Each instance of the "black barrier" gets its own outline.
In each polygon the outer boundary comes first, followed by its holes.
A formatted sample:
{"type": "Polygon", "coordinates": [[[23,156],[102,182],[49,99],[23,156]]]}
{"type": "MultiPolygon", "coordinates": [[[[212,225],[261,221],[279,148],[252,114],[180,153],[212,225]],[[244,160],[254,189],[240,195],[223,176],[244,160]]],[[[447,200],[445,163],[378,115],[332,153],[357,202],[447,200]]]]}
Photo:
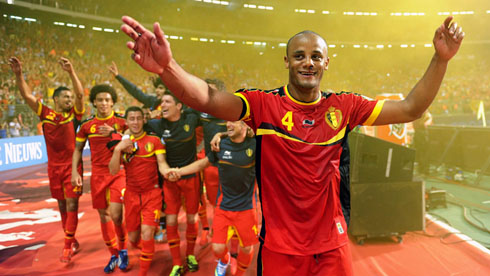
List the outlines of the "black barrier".
{"type": "Polygon", "coordinates": [[[460,127],[435,125],[428,128],[429,138],[428,154],[430,163],[437,166],[444,164],[447,166],[458,167],[464,170],[471,171],[478,171],[490,176],[490,128],[486,127],[460,127]]]}

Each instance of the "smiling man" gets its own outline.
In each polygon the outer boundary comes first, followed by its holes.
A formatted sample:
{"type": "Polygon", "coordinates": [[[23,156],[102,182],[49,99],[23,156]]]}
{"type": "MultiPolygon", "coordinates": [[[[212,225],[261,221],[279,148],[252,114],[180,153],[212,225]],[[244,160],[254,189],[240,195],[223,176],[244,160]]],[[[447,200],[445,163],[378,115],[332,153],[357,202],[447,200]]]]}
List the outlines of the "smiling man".
{"type": "MultiPolygon", "coordinates": [[[[197,271],[199,267],[194,254],[194,249],[198,231],[196,217],[198,211],[200,196],[200,181],[199,176],[195,173],[185,175],[178,181],[173,181],[165,180],[163,185],[164,193],[164,200],[167,206],[165,210],[166,218],[168,242],[173,261],[173,266],[171,276],[182,275],[183,269],[180,251],[180,240],[178,230],[178,222],[177,218],[181,205],[181,194],[183,194],[185,201],[185,207],[187,221],[186,238],[187,242],[186,255],[186,265],[188,270],[192,272],[197,271]]],[[[195,130],[199,123],[199,116],[195,112],[188,110],[183,111],[183,105],[181,101],[168,91],[166,91],[162,98],[161,108],[162,114],[162,118],[149,121],[148,126],[166,143],[167,162],[170,167],[182,167],[188,165],[196,160],[196,139],[195,130]]]]}
{"type": "Polygon", "coordinates": [[[311,31],[300,32],[289,40],[284,66],[289,70],[289,84],[273,90],[239,90],[235,95],[216,90],[198,78],[184,71],[173,58],[169,43],[158,23],[154,24],[152,33],[132,18],[124,16],[122,29],[133,41],[127,43],[128,48],[134,51],[132,58],[145,70],[159,74],[162,80],[176,96],[191,107],[219,118],[232,121],[243,120],[255,131],[257,143],[256,171],[260,192],[263,214],[261,234],[261,250],[259,254],[257,272],[264,275],[352,275],[352,264],[346,226],[339,200],[340,173],[339,168],[342,145],[347,133],[358,125],[377,125],[410,122],[420,117],[436,96],[446,71],[449,60],[456,54],[464,37],[462,29],[449,16],[436,30],[433,40],[435,52],[425,74],[402,101],[370,101],[354,94],[344,93],[329,93],[320,91],[320,81],[329,64],[327,45],[322,37],[311,31]]]}

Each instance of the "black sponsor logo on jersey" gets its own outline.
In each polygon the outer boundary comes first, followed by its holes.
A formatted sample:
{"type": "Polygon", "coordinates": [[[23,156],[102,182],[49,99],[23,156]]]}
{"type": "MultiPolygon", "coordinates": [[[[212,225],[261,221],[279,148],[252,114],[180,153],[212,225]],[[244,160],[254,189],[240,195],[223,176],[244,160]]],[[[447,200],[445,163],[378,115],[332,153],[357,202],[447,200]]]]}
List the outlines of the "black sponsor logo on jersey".
{"type": "Polygon", "coordinates": [[[315,122],[314,118],[313,120],[304,119],[302,123],[303,125],[303,127],[313,127],[315,123],[315,122]]]}

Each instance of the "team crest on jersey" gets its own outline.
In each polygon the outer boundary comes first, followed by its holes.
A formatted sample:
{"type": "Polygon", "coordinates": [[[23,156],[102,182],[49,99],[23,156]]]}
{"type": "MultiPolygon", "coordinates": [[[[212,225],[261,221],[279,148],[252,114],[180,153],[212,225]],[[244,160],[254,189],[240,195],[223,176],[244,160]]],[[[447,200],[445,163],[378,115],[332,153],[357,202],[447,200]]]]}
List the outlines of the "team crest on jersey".
{"type": "Polygon", "coordinates": [[[249,157],[252,157],[253,153],[253,150],[249,148],[245,151],[247,153],[245,154],[249,157]]]}
{"type": "Polygon", "coordinates": [[[328,125],[333,129],[336,130],[340,127],[342,120],[342,112],[334,107],[329,107],[328,111],[325,114],[325,120],[328,125]]]}
{"type": "Polygon", "coordinates": [[[113,127],[116,131],[119,131],[120,127],[116,122],[113,127]]]}
{"type": "Polygon", "coordinates": [[[190,128],[191,127],[187,124],[185,125],[183,126],[185,127],[183,127],[186,132],[189,132],[190,128]]]}
{"type": "Polygon", "coordinates": [[[151,142],[147,142],[149,143],[145,144],[145,150],[148,152],[152,152],[152,151],[154,148],[154,144],[151,142]]]}

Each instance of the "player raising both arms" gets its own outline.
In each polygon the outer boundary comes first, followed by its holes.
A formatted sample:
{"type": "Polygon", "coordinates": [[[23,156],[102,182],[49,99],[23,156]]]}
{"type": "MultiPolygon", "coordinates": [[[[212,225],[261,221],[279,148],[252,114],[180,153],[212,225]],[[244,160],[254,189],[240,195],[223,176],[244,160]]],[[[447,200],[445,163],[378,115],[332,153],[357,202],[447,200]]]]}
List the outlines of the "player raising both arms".
{"type": "MultiPolygon", "coordinates": [[[[75,132],[84,112],[83,87],[70,61],[65,58],[60,58],[60,64],[63,70],[69,74],[72,82],[75,93],[75,97],[69,88],[61,86],[55,89],[53,94],[54,110],[38,101],[33,95],[23,76],[21,61],[15,57],[10,57],[9,63],[16,77],[16,81],[22,96],[25,100],[28,106],[39,116],[42,123],[43,133],[45,139],[48,156],[48,171],[49,183],[52,197],[57,200],[60,213],[62,220],[62,224],[65,234],[65,243],[60,262],[70,262],[72,255],[77,251],[79,244],[75,238],[75,234],[78,223],[78,204],[79,198],[82,193],[81,187],[71,185],[71,161],[75,145],[75,132]]],[[[82,173],[82,165],[80,162],[75,169],[78,173],[82,173]]]]}

